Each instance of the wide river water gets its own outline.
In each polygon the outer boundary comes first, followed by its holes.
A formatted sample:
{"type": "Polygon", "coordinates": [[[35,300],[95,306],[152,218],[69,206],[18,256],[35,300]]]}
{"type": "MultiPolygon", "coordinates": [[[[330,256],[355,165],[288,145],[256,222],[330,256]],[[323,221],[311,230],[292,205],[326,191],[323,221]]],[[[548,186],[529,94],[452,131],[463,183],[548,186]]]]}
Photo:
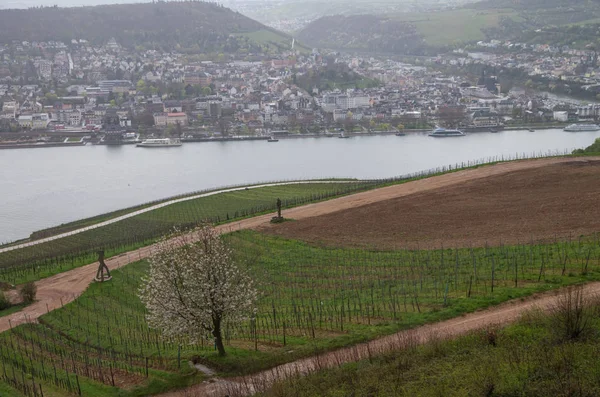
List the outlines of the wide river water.
{"type": "Polygon", "coordinates": [[[496,134],[477,133],[458,138],[436,139],[423,134],[415,134],[402,137],[390,136],[353,137],[349,139],[321,138],[283,139],[276,143],[261,141],[188,143],[179,148],[148,149],[131,146],[109,147],[105,146],[65,147],[33,149],[0,150],[0,242],[7,242],[26,237],[33,231],[71,221],[183,193],[228,185],[268,181],[333,177],[378,178],[391,177],[457,163],[501,155],[527,154],[569,150],[588,146],[599,136],[600,132],[567,133],[560,130],[540,130],[535,132],[523,131],[504,131],[496,134]]]}

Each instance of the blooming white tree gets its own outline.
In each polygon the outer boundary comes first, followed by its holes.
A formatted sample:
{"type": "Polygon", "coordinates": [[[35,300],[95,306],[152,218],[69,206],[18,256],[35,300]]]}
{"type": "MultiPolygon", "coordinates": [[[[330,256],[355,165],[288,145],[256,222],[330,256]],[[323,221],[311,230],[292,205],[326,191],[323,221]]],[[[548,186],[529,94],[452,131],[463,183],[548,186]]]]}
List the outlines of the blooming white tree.
{"type": "Polygon", "coordinates": [[[143,279],[140,291],[140,298],[147,308],[147,319],[150,326],[161,331],[165,337],[181,337],[193,342],[203,337],[213,336],[219,355],[225,355],[222,334],[223,322],[241,322],[256,309],[257,291],[251,278],[247,272],[235,263],[232,250],[212,227],[206,226],[186,235],[176,233],[161,240],[151,256],[149,274],[143,279]]]}

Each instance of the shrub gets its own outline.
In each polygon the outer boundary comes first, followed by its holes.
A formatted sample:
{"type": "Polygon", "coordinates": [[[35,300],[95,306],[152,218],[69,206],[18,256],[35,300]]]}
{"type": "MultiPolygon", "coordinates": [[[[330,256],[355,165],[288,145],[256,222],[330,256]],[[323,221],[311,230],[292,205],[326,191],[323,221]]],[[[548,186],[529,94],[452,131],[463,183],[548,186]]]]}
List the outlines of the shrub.
{"type": "Polygon", "coordinates": [[[27,283],[21,287],[20,293],[23,303],[28,304],[32,303],[35,301],[37,293],[37,288],[34,282],[30,282],[28,283],[27,283]]]}
{"type": "Polygon", "coordinates": [[[8,308],[12,305],[11,304],[4,292],[0,291],[0,310],[3,310],[8,308]]]}
{"type": "Polygon", "coordinates": [[[553,314],[552,318],[553,324],[553,328],[557,333],[559,338],[566,341],[579,339],[584,336],[590,329],[590,321],[593,314],[593,310],[590,299],[585,297],[581,286],[569,287],[565,293],[559,295],[553,308],[553,314]]]}
{"type": "Polygon", "coordinates": [[[497,340],[498,334],[497,336],[497,331],[495,328],[489,327],[486,331],[486,338],[488,345],[495,347],[497,346],[497,340]]]}

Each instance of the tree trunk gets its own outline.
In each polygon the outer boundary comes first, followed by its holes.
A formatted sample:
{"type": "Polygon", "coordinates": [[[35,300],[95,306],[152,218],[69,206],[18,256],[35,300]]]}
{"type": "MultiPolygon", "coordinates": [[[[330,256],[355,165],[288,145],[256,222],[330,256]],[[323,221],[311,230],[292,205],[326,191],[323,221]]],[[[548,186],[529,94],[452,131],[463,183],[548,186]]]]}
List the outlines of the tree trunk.
{"type": "Polygon", "coordinates": [[[223,343],[221,328],[221,319],[219,318],[213,318],[213,322],[214,328],[212,333],[215,339],[215,344],[219,354],[219,356],[225,356],[226,354],[225,349],[223,343]]]}

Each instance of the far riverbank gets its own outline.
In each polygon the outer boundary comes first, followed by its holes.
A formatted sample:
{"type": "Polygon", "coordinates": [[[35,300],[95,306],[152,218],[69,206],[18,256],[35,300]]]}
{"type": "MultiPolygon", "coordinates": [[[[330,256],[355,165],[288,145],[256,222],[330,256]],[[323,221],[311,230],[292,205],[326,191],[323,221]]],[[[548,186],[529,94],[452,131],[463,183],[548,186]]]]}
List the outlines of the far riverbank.
{"type": "MultiPolygon", "coordinates": [[[[427,129],[411,129],[379,131],[343,132],[337,131],[333,132],[321,133],[301,134],[291,133],[283,134],[280,132],[273,135],[249,136],[236,136],[216,137],[188,136],[181,139],[183,143],[235,142],[246,141],[267,141],[273,136],[278,139],[324,138],[354,137],[365,136],[385,136],[401,134],[425,134],[429,133],[433,130],[429,128],[427,129]]],[[[0,150],[13,149],[30,149],[64,147],[74,147],[90,145],[109,146],[114,146],[131,145],[131,142],[107,145],[95,142],[88,138],[84,138],[79,132],[78,135],[68,134],[64,136],[65,142],[36,142],[31,140],[23,142],[14,139],[6,143],[1,139],[3,134],[0,134],[0,150]],[[74,137],[80,137],[82,141],[68,141],[74,137]]],[[[569,124],[563,123],[561,124],[540,124],[514,125],[508,126],[499,130],[516,131],[527,131],[530,129],[547,130],[552,129],[562,129],[569,124]]],[[[481,130],[475,131],[464,131],[469,134],[478,134],[492,132],[487,129],[483,128],[481,130]]],[[[52,132],[54,137],[59,137],[60,132],[52,132]]]]}

